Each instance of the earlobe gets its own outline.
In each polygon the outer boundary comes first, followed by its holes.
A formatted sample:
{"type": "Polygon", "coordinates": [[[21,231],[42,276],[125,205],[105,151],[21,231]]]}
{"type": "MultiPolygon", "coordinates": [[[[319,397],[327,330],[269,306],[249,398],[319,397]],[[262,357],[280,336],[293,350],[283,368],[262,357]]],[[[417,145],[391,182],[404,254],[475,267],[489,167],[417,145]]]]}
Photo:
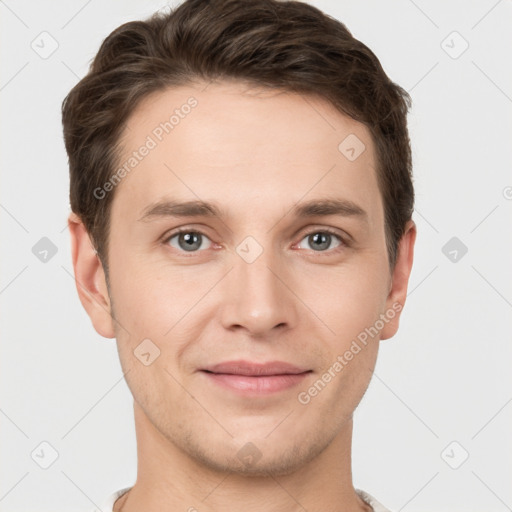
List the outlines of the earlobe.
{"type": "Polygon", "coordinates": [[[76,286],[80,301],[90,318],[96,331],[102,336],[109,338],[115,338],[114,321],[111,312],[111,306],[103,267],[82,221],[75,213],[71,213],[68,218],[68,224],[71,240],[72,259],[76,286]]]}
{"type": "Polygon", "coordinates": [[[381,340],[390,338],[396,334],[399,326],[399,319],[406,300],[408,283],[412,268],[414,255],[414,247],[417,233],[414,221],[410,220],[406,225],[404,232],[399,244],[397,258],[394,270],[392,276],[390,290],[386,302],[386,310],[385,315],[389,320],[385,325],[381,332],[381,340]]]}

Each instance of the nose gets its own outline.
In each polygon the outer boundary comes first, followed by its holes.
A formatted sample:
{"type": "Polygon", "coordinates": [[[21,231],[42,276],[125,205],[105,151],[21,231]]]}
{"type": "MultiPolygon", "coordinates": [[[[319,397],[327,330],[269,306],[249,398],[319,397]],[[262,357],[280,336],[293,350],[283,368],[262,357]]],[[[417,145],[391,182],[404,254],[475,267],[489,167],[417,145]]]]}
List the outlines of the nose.
{"type": "Polygon", "coordinates": [[[279,263],[279,258],[273,256],[270,249],[266,249],[252,263],[235,253],[233,260],[234,268],[229,273],[224,283],[221,310],[221,320],[224,327],[229,330],[244,330],[253,337],[269,337],[276,331],[294,328],[298,320],[300,303],[292,291],[293,281],[288,272],[284,269],[285,265],[279,263]]]}

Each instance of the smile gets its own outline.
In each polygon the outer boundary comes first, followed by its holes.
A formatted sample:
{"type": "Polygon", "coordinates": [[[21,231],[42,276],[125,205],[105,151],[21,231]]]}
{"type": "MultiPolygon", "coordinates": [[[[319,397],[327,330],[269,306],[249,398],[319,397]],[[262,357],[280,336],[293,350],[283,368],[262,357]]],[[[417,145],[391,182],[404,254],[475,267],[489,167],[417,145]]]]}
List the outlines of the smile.
{"type": "Polygon", "coordinates": [[[312,370],[306,370],[291,364],[282,362],[273,362],[261,364],[242,361],[232,361],[215,365],[200,371],[205,375],[209,381],[217,385],[241,394],[251,394],[256,395],[273,393],[286,390],[294,387],[301,383],[304,379],[312,370]]]}

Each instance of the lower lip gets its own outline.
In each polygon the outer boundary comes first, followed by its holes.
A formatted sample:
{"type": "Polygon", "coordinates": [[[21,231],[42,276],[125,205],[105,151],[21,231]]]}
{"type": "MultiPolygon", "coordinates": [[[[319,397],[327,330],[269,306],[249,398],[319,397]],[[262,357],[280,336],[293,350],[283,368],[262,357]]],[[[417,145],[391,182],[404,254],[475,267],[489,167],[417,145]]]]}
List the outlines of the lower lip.
{"type": "Polygon", "coordinates": [[[285,390],[296,386],[303,381],[310,372],[306,372],[298,374],[290,374],[259,376],[252,376],[203,372],[212,381],[222,386],[241,393],[258,394],[266,394],[285,390]]]}

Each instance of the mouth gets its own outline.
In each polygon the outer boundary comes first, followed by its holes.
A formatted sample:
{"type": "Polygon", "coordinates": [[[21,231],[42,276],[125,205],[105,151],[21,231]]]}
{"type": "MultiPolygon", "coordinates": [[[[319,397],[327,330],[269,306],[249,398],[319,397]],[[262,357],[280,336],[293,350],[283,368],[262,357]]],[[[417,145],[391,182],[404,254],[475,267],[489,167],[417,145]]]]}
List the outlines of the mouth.
{"type": "Polygon", "coordinates": [[[309,369],[304,369],[286,362],[276,361],[261,364],[252,362],[242,361],[231,361],[214,365],[200,370],[210,381],[224,388],[240,394],[249,394],[256,395],[273,393],[286,390],[296,386],[313,370],[309,369]]]}

